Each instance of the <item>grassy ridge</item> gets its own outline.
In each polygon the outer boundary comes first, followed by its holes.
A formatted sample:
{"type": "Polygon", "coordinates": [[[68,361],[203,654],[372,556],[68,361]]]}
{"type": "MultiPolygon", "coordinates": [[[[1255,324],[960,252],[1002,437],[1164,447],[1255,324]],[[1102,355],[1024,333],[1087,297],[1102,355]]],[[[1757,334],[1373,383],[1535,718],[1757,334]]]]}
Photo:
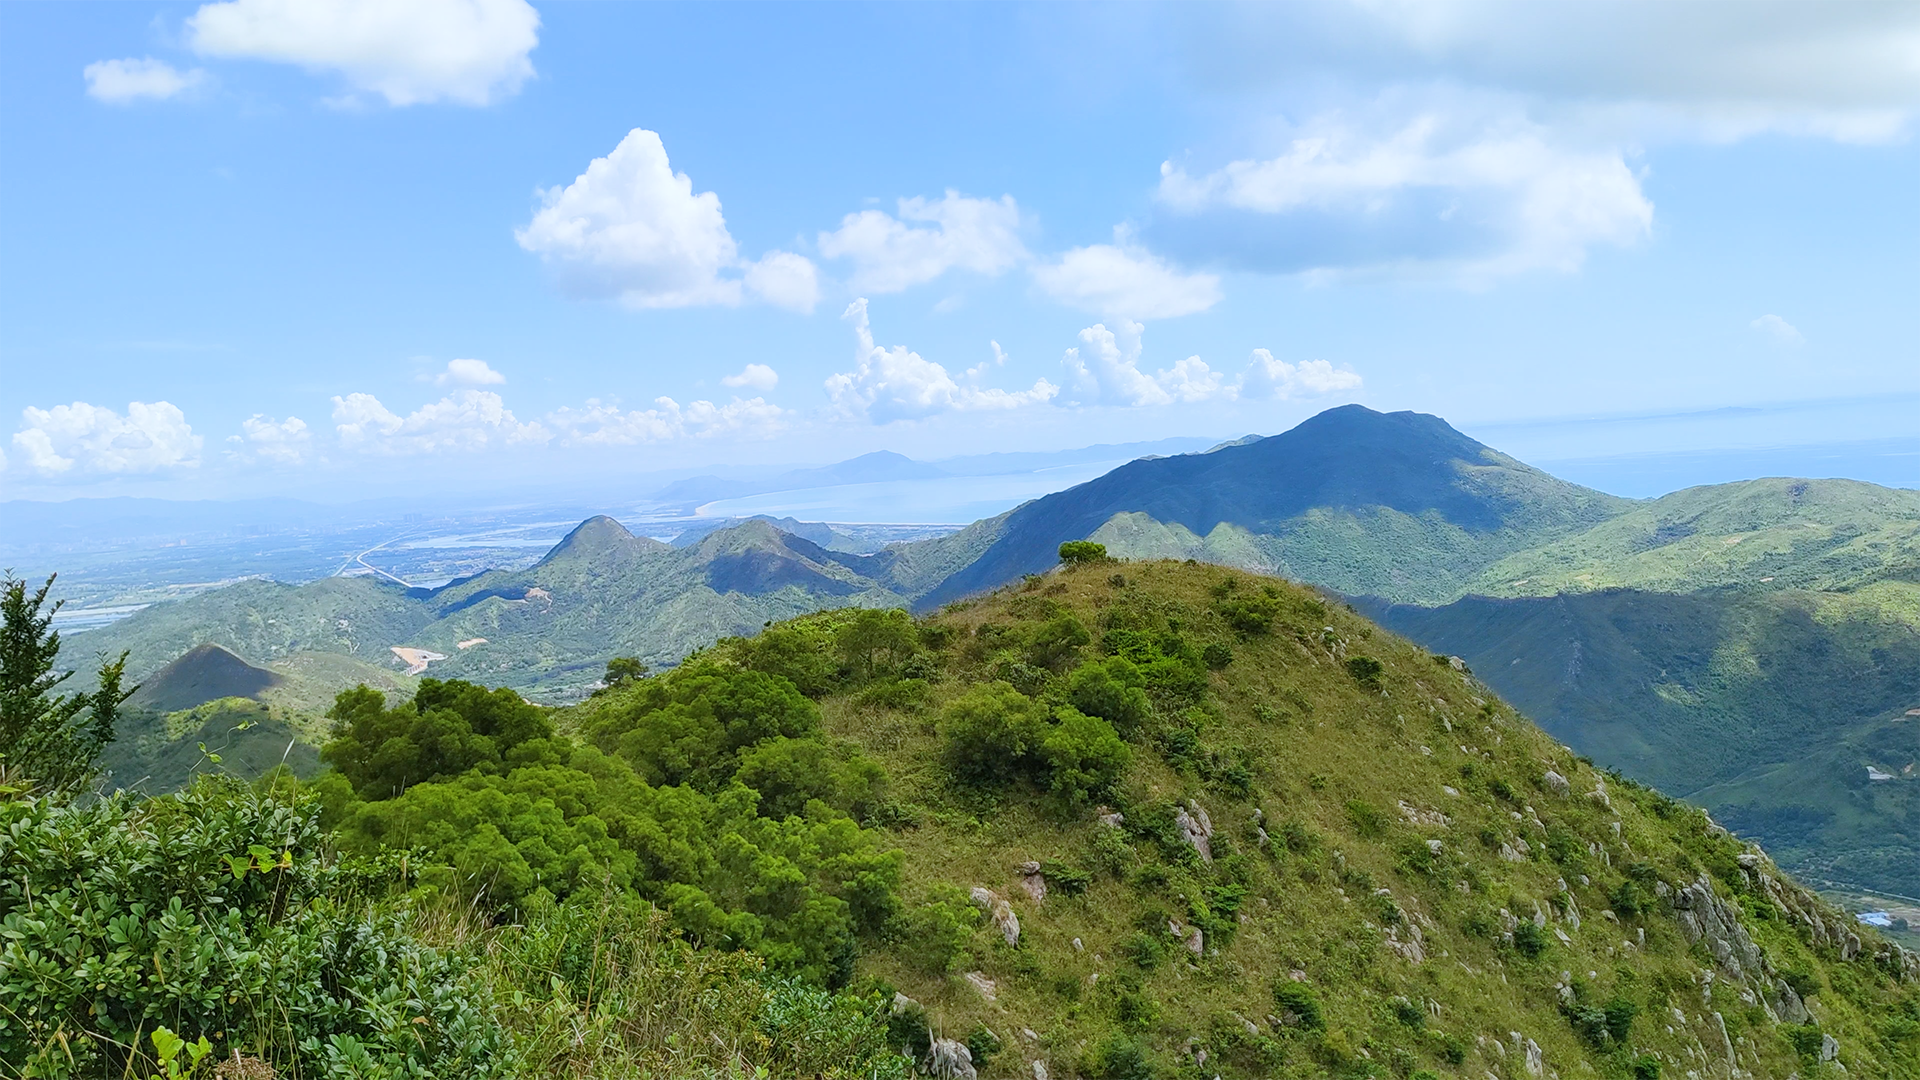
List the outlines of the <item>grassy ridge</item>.
{"type": "MultiPolygon", "coordinates": [[[[866,688],[824,700],[827,729],[887,766],[910,910],[923,910],[979,886],[1006,900],[1022,927],[1017,946],[983,923],[947,956],[909,937],[860,962],[925,1007],[937,1031],[1004,1047],[993,1075],[1027,1074],[1027,1061],[1042,1060],[1052,1075],[1133,1075],[1126,1070],[1262,1075],[1518,1073],[1509,1031],[1536,1043],[1550,1068],[1622,1075],[1647,1054],[1677,1075],[1712,1067],[1719,1023],[1727,1023],[1741,1067],[1769,1076],[1806,1068],[1788,1031],[1725,976],[1702,991],[1712,961],[1655,896],[1707,879],[1742,911],[1775,972],[1814,972],[1822,987],[1809,1006],[1825,1030],[1845,1030],[1842,1055],[1857,1075],[1889,1075],[1920,1064],[1909,1032],[1888,1043],[1880,993],[1902,993],[1870,967],[1840,966],[1771,902],[1769,889],[1812,903],[1761,861],[1742,873],[1743,848],[1690,810],[1591,768],[1430,654],[1290,585],[1263,601],[1258,580],[1210,567],[1139,564],[1065,571],[934,616],[937,637],[957,641],[912,691],[866,688]],[[1234,652],[1196,701],[1163,695],[1110,802],[1125,818],[1116,828],[1038,788],[957,785],[943,757],[944,708],[983,682],[1011,674],[1043,701],[1066,681],[1027,662],[1023,634],[1068,615],[1098,632],[1137,627],[1234,652]],[[1581,1019],[1609,1002],[1628,1002],[1642,1019],[1612,1043],[1581,1019]],[[1170,823],[1204,808],[1213,824],[1213,862],[1186,846],[1170,823]],[[1281,1018],[1290,984],[1317,1001],[1324,1027],[1309,1032],[1281,1018]],[[1015,867],[1038,861],[1054,885],[1043,903],[1030,899],[1015,867]],[[1271,606],[1269,630],[1246,633],[1247,621],[1240,598],[1271,606]],[[1514,935],[1537,911],[1544,928],[1514,935]],[[1198,954],[1186,950],[1194,927],[1203,930],[1198,954]]],[[[1751,976],[1745,993],[1763,1001],[1770,977],[1751,976]]]]}

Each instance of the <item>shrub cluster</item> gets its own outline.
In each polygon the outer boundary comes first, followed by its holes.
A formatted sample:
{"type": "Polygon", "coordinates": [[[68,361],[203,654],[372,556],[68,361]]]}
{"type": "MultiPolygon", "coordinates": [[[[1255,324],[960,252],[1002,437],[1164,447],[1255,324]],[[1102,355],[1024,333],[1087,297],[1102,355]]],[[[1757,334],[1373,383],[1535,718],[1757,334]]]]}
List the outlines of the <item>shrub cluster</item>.
{"type": "Polygon", "coordinates": [[[880,933],[897,909],[901,855],[858,822],[883,798],[885,775],[876,763],[820,734],[818,708],[784,676],[697,661],[661,677],[638,679],[591,700],[584,708],[585,746],[555,734],[542,713],[508,692],[426,680],[414,701],[388,710],[371,690],[342,694],[333,714],[340,727],[325,753],[341,770],[319,781],[348,850],[410,849],[419,855],[422,881],[497,910],[523,910],[555,898],[629,888],[667,910],[675,926],[705,944],[759,952],[777,969],[835,986],[849,979],[859,940],[880,933]]]}

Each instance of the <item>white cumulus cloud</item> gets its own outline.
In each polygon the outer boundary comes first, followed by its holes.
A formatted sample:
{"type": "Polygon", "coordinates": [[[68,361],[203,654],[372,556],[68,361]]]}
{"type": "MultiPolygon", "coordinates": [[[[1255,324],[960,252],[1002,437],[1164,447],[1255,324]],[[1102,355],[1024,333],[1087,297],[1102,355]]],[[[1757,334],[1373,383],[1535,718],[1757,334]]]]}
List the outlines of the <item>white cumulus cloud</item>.
{"type": "Polygon", "coordinates": [[[341,73],[354,91],[377,94],[393,107],[442,101],[481,106],[512,95],[535,73],[528,55],[538,44],[539,15],[525,0],[233,0],[203,5],[186,23],[191,46],[202,55],[264,60],[341,73]]]}
{"type": "Polygon", "coordinates": [[[757,363],[749,363],[739,373],[723,377],[720,382],[725,386],[732,388],[750,387],[764,393],[776,388],[779,377],[776,371],[768,365],[757,363]]]}
{"type": "Polygon", "coordinates": [[[391,411],[370,393],[354,393],[333,398],[332,418],[341,447],[350,451],[394,455],[483,450],[496,447],[546,443],[552,434],[538,422],[520,422],[495,392],[462,389],[403,417],[391,411]]]}
{"type": "Polygon", "coordinates": [[[824,384],[836,410],[847,419],[864,419],[879,423],[920,418],[951,411],[1012,409],[1047,402],[1059,389],[1042,378],[1024,392],[982,387],[955,380],[941,364],[928,360],[902,346],[883,348],[876,346],[869,323],[867,299],[855,300],[842,316],[854,324],[857,344],[855,370],[833,374],[824,384]]]}
{"type": "Polygon", "coordinates": [[[1312,123],[1278,157],[1242,159],[1198,176],[1171,162],[1163,164],[1158,199],[1175,217],[1163,227],[1175,239],[1221,259],[1271,270],[1349,269],[1414,263],[1439,264],[1481,277],[1540,269],[1574,271],[1594,244],[1629,245],[1649,235],[1654,209],[1620,150],[1565,144],[1544,128],[1512,115],[1481,117],[1430,112],[1378,131],[1331,116],[1312,123]]]}
{"type": "Polygon", "coordinates": [[[758,397],[744,400],[737,398],[723,405],[700,399],[683,406],[671,397],[656,398],[653,409],[621,410],[618,406],[590,399],[582,409],[563,408],[547,415],[546,422],[563,433],[562,438],[567,445],[603,446],[658,442],[682,438],[719,436],[768,438],[782,430],[787,411],[758,397]]]}
{"type": "Polygon", "coordinates": [[[1335,367],[1325,360],[1308,360],[1297,365],[1275,359],[1268,349],[1254,349],[1248,368],[1236,377],[1214,369],[1199,357],[1193,355],[1152,373],[1141,369],[1143,325],[1122,320],[1114,330],[1099,323],[1080,332],[1081,345],[1068,349],[1063,359],[1066,387],[1059,397],[1060,404],[1135,407],[1255,399],[1288,399],[1356,389],[1363,385],[1359,374],[1335,367]]]}
{"type": "Polygon", "coordinates": [[[1238,396],[1255,399],[1285,399],[1359,389],[1362,384],[1362,377],[1349,369],[1337,369],[1325,359],[1308,360],[1296,365],[1274,358],[1269,349],[1253,349],[1251,363],[1241,378],[1238,396]]]}
{"type": "Polygon", "coordinates": [[[449,361],[445,370],[437,375],[434,381],[440,385],[450,385],[475,386],[504,384],[507,380],[503,374],[490,367],[484,360],[457,358],[449,361]]]}
{"type": "Polygon", "coordinates": [[[1776,314],[1766,314],[1752,321],[1750,327],[1767,335],[1777,341],[1788,344],[1800,344],[1805,340],[1803,335],[1798,329],[1776,314]]]}
{"type": "Polygon", "coordinates": [[[1206,311],[1221,299],[1218,275],[1182,272],[1160,258],[1138,247],[1101,244],[1075,248],[1033,270],[1033,277],[1040,290],[1054,300],[1081,309],[1123,319],[1166,318],[1206,311]]]}
{"type": "Polygon", "coordinates": [[[695,194],[689,175],[673,172],[659,135],[635,128],[606,157],[594,159],[569,186],[542,191],[543,205],[526,227],[515,232],[519,245],[553,267],[566,290],[581,297],[616,298],[630,308],[666,308],[743,302],[743,291],[790,310],[809,311],[819,296],[813,264],[800,255],[775,250],[756,262],[744,263],[724,220],[719,197],[711,192],[695,194]]]}
{"type": "Polygon", "coordinates": [[[282,465],[296,465],[305,461],[311,449],[312,435],[308,425],[298,417],[290,416],[283,421],[276,421],[262,414],[256,414],[242,422],[241,434],[228,437],[230,456],[243,461],[261,461],[282,465]]]}
{"type": "Polygon", "coordinates": [[[142,99],[165,100],[202,84],[206,79],[206,73],[200,69],[181,71],[164,62],[150,58],[128,58],[99,61],[88,65],[83,69],[88,95],[100,101],[112,104],[123,104],[142,99]]]}
{"type": "Polygon", "coordinates": [[[849,259],[855,268],[849,284],[858,292],[893,293],[934,279],[955,268],[990,275],[1002,274],[1024,260],[1028,252],[1019,237],[1020,211],[1011,195],[998,200],[969,197],[949,189],[941,199],[903,198],[897,203],[897,216],[873,209],[847,215],[838,230],[820,233],[817,243],[824,257],[849,259]]]}
{"type": "Polygon", "coordinates": [[[198,465],[203,439],[192,430],[181,410],[167,401],[149,403],[130,402],[125,415],[80,401],[47,409],[28,407],[22,411],[23,426],[12,438],[13,447],[23,455],[27,468],[48,477],[146,473],[198,465]]]}

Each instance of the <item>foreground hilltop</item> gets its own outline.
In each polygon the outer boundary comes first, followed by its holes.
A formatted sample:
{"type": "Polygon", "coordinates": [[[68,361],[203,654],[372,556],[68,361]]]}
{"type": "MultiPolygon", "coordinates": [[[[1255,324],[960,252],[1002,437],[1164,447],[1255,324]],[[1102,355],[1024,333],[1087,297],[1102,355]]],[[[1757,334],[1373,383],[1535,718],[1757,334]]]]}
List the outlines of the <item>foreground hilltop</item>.
{"type": "Polygon", "coordinates": [[[50,1076],[162,1072],[126,1054],[166,1027],[219,1061],[291,1075],[659,1076],[976,1077],[1396,1077],[1902,1077],[1920,1074],[1920,960],[1835,911],[1698,811],[1594,768],[1528,723],[1463,670],[1303,587],[1200,563],[1111,563],[1089,545],[1064,549],[1079,562],[915,621],[901,610],[845,609],[803,616],[703,650],[663,676],[610,664],[609,685],[576,707],[541,710],[508,691],[426,677],[403,702],[366,687],[339,695],[325,773],[298,785],[279,772],[254,791],[209,780],[176,797],[61,804],[0,797],[0,917],[0,977],[16,990],[0,1020],[0,1057],[50,1076]]]}
{"type": "MultiPolygon", "coordinates": [[[[1920,962],[1833,910],[1700,812],[1595,768],[1546,736],[1447,658],[1435,656],[1298,586],[1201,564],[1093,564],[1049,574],[887,632],[880,617],[828,612],[725,643],[688,663],[782,674],[817,695],[831,761],[878,764],[850,805],[903,852],[896,930],[864,946],[857,970],[898,990],[898,1007],[990,1060],[982,1075],[1145,1075],[1760,1076],[1814,1075],[1837,1059],[1855,1076],[1910,1076],[1920,1069],[1920,962]]],[[[563,714],[560,723],[637,762],[655,761],[660,736],[637,736],[662,700],[646,679],[563,714]]],[[[788,789],[763,765],[743,775],[766,798],[788,789]]]]}

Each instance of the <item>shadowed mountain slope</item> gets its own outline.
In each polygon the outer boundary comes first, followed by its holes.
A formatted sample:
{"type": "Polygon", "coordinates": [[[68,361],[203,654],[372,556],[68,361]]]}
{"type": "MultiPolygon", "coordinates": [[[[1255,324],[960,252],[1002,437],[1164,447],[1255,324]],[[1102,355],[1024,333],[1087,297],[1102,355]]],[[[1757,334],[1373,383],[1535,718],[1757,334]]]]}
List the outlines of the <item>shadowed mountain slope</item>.
{"type": "Polygon", "coordinates": [[[1460,655],[1493,689],[1579,751],[1680,796],[1710,798],[1700,790],[1714,786],[1713,805],[1744,807],[1737,822],[1798,867],[1814,846],[1800,825],[1812,814],[1831,849],[1820,864],[1822,878],[1920,896],[1920,822],[1893,789],[1920,791],[1920,779],[1901,771],[1916,758],[1891,746],[1880,754],[1858,740],[1920,704],[1920,634],[1903,608],[1920,607],[1920,588],[1904,595],[1742,590],[1669,594],[1618,589],[1541,598],[1469,598],[1437,608],[1355,601],[1384,625],[1439,652],[1460,655]],[[1890,773],[1888,781],[1869,784],[1868,765],[1890,773]]]}

